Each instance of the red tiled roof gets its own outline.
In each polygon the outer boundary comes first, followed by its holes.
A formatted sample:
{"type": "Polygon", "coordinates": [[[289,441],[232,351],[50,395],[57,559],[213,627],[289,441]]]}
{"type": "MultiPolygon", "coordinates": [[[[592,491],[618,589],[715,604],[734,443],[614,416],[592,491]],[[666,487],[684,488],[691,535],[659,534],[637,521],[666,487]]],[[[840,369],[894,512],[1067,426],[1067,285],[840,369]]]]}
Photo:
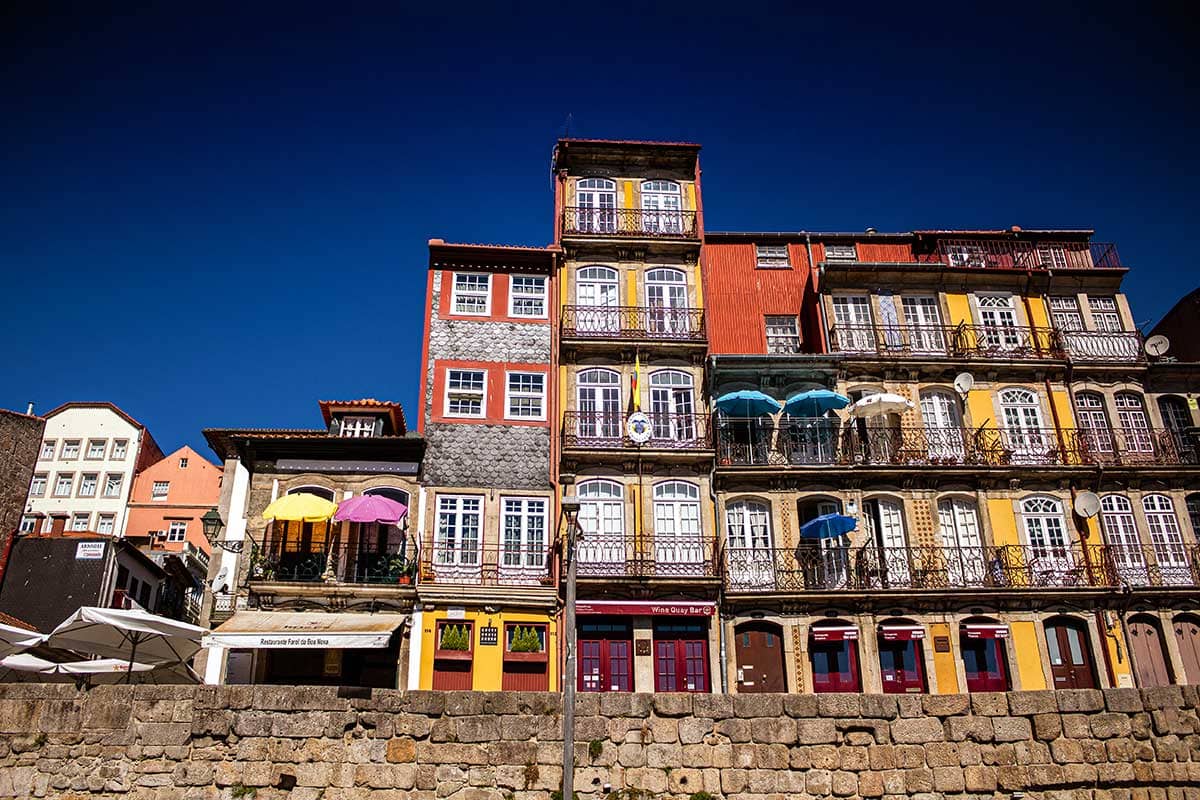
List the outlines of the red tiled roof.
{"type": "Polygon", "coordinates": [[[38,628],[18,618],[4,612],[0,611],[0,623],[28,630],[36,633],[38,628]]]}
{"type": "Polygon", "coordinates": [[[399,435],[406,433],[406,421],[401,403],[389,401],[381,401],[374,398],[363,398],[355,400],[324,400],[319,402],[323,418],[327,424],[331,421],[331,413],[333,409],[377,409],[387,411],[392,418],[394,431],[399,435]]]}
{"type": "Polygon", "coordinates": [[[508,250],[524,252],[561,252],[561,247],[554,244],[541,246],[483,243],[466,243],[448,242],[439,238],[432,238],[428,240],[428,247],[444,247],[478,249],[491,249],[508,250]]]}

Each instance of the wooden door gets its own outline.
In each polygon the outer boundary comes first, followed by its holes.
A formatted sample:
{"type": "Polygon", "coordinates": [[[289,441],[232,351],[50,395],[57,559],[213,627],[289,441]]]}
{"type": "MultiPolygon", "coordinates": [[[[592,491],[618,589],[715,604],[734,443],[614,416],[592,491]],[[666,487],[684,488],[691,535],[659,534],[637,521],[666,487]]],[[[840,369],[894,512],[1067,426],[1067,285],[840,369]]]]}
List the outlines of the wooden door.
{"type": "Polygon", "coordinates": [[[1171,672],[1166,660],[1161,633],[1157,624],[1150,617],[1134,617],[1129,620],[1128,627],[1134,665],[1137,672],[1139,686],[1145,687],[1168,686],[1173,684],[1171,672]]]}
{"type": "Polygon", "coordinates": [[[1097,684],[1086,626],[1081,623],[1062,620],[1047,623],[1045,629],[1054,689],[1096,688],[1097,684]]]}
{"type": "Polygon", "coordinates": [[[921,644],[919,640],[913,639],[890,641],[880,637],[878,642],[882,685],[884,694],[919,693],[924,692],[924,680],[921,644]]]}
{"type": "Polygon", "coordinates": [[[578,690],[586,692],[632,692],[632,663],[630,641],[623,639],[585,639],[578,642],[578,690]]]}
{"type": "Polygon", "coordinates": [[[1187,683],[1195,685],[1200,683],[1200,618],[1184,615],[1175,618],[1173,627],[1185,672],[1187,683]]]}
{"type": "Polygon", "coordinates": [[[786,685],[782,646],[782,636],[778,626],[767,623],[749,623],[739,627],[735,633],[735,649],[737,668],[737,692],[742,693],[781,693],[786,691],[786,685]]]}
{"type": "Polygon", "coordinates": [[[813,673],[813,693],[834,692],[861,692],[861,685],[857,659],[857,641],[850,639],[844,639],[825,641],[810,640],[810,656],[813,673]]]}
{"type": "Polygon", "coordinates": [[[1004,640],[999,638],[968,638],[964,635],[960,640],[961,650],[968,692],[983,692],[1006,691],[1010,688],[1008,681],[1006,655],[1004,651],[1004,640]]]}

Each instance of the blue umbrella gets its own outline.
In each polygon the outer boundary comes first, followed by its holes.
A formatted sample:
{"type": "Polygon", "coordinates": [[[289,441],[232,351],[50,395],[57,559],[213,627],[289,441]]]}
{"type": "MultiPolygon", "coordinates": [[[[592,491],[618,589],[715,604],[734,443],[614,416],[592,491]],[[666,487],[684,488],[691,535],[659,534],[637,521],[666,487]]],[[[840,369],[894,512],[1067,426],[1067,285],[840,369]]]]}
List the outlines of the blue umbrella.
{"type": "Polygon", "coordinates": [[[789,399],[784,405],[783,410],[792,417],[820,417],[828,411],[845,408],[851,401],[848,397],[826,389],[820,389],[803,392],[789,399]]]}
{"type": "Polygon", "coordinates": [[[855,518],[836,513],[832,513],[819,516],[803,524],[800,529],[801,538],[812,539],[823,539],[839,537],[848,533],[856,528],[857,523],[855,518]]]}
{"type": "Polygon", "coordinates": [[[716,400],[715,404],[718,410],[731,417],[757,417],[777,413],[782,407],[780,403],[762,392],[750,390],[741,390],[723,395],[716,400]]]}

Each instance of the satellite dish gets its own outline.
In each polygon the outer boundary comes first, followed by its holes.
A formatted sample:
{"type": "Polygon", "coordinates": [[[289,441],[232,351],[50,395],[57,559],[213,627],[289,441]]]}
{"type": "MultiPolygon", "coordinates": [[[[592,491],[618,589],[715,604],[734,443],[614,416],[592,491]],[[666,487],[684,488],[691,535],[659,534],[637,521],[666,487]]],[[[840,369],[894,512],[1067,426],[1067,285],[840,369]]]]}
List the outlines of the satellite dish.
{"type": "Polygon", "coordinates": [[[1166,336],[1162,335],[1155,335],[1148,338],[1144,344],[1144,349],[1147,354],[1151,356],[1158,357],[1163,355],[1169,350],[1170,342],[1166,336]]]}
{"type": "Polygon", "coordinates": [[[1099,496],[1093,492],[1086,491],[1078,494],[1075,499],[1073,506],[1076,513],[1085,518],[1093,518],[1100,512],[1101,502],[1099,496]]]}
{"type": "Polygon", "coordinates": [[[966,395],[973,387],[975,382],[972,374],[968,372],[964,372],[957,375],[953,382],[954,389],[961,395],[966,395]]]}

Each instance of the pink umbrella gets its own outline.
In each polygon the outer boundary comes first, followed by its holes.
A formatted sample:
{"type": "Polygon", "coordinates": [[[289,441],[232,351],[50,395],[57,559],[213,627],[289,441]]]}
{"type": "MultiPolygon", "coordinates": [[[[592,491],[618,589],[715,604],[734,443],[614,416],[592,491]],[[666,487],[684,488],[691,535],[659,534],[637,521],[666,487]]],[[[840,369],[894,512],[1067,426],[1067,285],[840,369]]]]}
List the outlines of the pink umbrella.
{"type": "Polygon", "coordinates": [[[383,496],[373,495],[358,495],[341,502],[333,518],[336,521],[346,521],[363,523],[378,522],[390,524],[397,524],[407,514],[408,508],[403,504],[383,496]]]}

